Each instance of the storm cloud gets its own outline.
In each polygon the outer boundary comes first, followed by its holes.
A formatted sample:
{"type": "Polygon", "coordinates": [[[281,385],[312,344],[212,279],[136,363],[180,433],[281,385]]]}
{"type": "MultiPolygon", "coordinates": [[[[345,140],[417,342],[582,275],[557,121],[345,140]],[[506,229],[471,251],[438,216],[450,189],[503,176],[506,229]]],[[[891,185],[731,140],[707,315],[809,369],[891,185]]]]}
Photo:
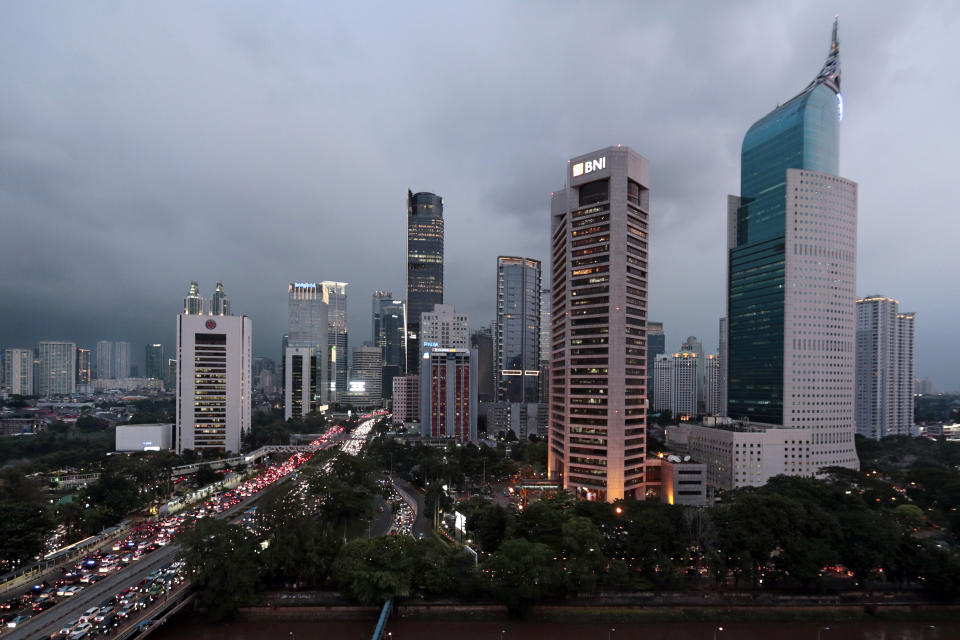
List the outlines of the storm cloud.
{"type": "Polygon", "coordinates": [[[277,358],[286,322],[286,283],[296,280],[348,281],[351,345],[370,339],[370,293],[380,288],[403,296],[406,190],[434,191],[446,200],[446,297],[480,326],[494,317],[496,255],[526,255],[547,261],[549,192],[563,186],[567,158],[612,144],[628,145],[651,160],[650,319],[664,320],[668,349],[695,334],[714,350],[724,302],[725,200],[739,191],[739,146],[749,124],[800,91],[817,73],[827,53],[833,14],[839,9],[845,115],[841,136],[841,175],[859,183],[859,294],[883,293],[917,314],[917,375],[931,376],[939,389],[960,387],[960,346],[956,340],[957,282],[953,153],[960,143],[954,110],[960,99],[955,67],[960,10],[953,4],[758,2],[734,3],[388,3],[362,5],[294,2],[6,2],[0,10],[0,297],[0,344],[25,347],[43,339],[69,339],[88,347],[100,339],[131,340],[137,358],[146,342],[174,343],[175,317],[191,278],[209,295],[222,279],[235,311],[253,317],[256,354],[277,358]]]}

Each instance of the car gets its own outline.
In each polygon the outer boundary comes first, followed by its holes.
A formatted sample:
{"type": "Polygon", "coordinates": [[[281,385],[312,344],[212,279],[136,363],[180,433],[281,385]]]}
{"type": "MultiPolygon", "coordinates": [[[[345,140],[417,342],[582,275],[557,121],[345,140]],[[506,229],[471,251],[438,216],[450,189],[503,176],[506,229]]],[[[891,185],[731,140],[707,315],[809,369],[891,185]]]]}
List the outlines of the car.
{"type": "Polygon", "coordinates": [[[102,608],[98,614],[94,616],[93,621],[96,623],[102,622],[106,617],[111,615],[114,610],[114,606],[108,606],[103,608],[102,608]]]}
{"type": "Polygon", "coordinates": [[[78,619],[78,621],[81,625],[87,622],[99,612],[100,608],[98,607],[92,607],[84,611],[78,619]]]}
{"type": "Polygon", "coordinates": [[[24,623],[29,620],[30,616],[28,615],[19,615],[14,618],[6,623],[7,628],[16,628],[24,623]]]}

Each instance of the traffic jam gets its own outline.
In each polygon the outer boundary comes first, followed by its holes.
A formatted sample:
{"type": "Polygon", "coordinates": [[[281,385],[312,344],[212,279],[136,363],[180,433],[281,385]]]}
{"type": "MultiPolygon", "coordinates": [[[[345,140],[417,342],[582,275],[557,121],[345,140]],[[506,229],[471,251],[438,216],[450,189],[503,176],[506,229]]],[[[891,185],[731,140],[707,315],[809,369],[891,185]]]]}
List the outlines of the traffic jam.
{"type": "MultiPolygon", "coordinates": [[[[67,601],[86,588],[168,544],[194,519],[220,515],[286,477],[311,459],[315,451],[343,432],[343,427],[334,426],[324,435],[310,443],[311,451],[296,452],[281,464],[268,466],[263,472],[229,490],[211,497],[199,504],[178,514],[141,521],[130,528],[124,537],[113,542],[110,549],[86,556],[75,563],[61,568],[62,576],[51,584],[45,581],[33,585],[20,595],[0,602],[0,636],[27,623],[35,616],[61,602],[67,601]]],[[[131,613],[147,607],[183,581],[183,565],[179,562],[172,562],[85,612],[53,636],[72,640],[109,634],[125,621],[131,613]]]]}

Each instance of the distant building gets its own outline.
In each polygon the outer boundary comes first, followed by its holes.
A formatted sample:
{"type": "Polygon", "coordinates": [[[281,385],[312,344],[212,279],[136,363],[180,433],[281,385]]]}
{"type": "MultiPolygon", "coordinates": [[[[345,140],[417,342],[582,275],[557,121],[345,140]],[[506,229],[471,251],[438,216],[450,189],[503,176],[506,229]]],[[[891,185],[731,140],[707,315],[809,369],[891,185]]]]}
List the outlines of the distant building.
{"type": "Polygon", "coordinates": [[[316,400],[318,393],[316,376],[318,353],[322,353],[322,349],[307,347],[294,347],[288,346],[286,350],[286,363],[284,369],[286,377],[284,384],[284,420],[300,420],[309,413],[316,410],[316,400]]]}
{"type": "Polygon", "coordinates": [[[420,361],[420,328],[421,314],[432,311],[435,305],[444,303],[444,234],[443,201],[440,196],[427,192],[414,193],[408,189],[407,200],[407,250],[406,283],[408,358],[407,373],[418,373],[420,361]]]}
{"type": "Polygon", "coordinates": [[[718,355],[711,354],[706,356],[703,393],[704,403],[704,413],[707,415],[716,416],[720,416],[721,398],[721,367],[718,355]]]}
{"type": "Polygon", "coordinates": [[[914,427],[914,313],[900,313],[898,300],[877,295],[857,299],[856,372],[855,416],[858,434],[877,440],[890,435],[911,435],[914,427]]]}
{"type": "Polygon", "coordinates": [[[347,295],[346,288],[348,283],[343,282],[325,281],[320,283],[323,291],[323,300],[327,303],[328,325],[327,341],[329,350],[328,371],[328,377],[331,395],[329,400],[338,402],[343,401],[347,388],[349,347],[349,341],[347,327],[347,295]]]}
{"type": "Polygon", "coordinates": [[[728,345],[727,318],[722,316],[719,320],[719,345],[718,356],[720,363],[720,383],[719,406],[719,415],[723,417],[727,417],[727,395],[728,381],[727,377],[728,345]]]}
{"type": "Polygon", "coordinates": [[[112,378],[127,378],[131,377],[131,346],[129,342],[121,341],[113,343],[113,363],[112,378]]]}
{"type": "Polygon", "coordinates": [[[393,423],[400,424],[419,421],[419,408],[420,404],[419,389],[419,374],[409,374],[404,376],[398,376],[393,379],[393,423]]]}
{"type": "Polygon", "coordinates": [[[197,281],[191,281],[189,285],[188,293],[184,300],[184,304],[183,313],[190,315],[201,315],[205,313],[205,300],[200,294],[199,285],[197,281]]]}
{"type": "Polygon", "coordinates": [[[145,377],[164,380],[166,372],[166,359],[164,353],[164,348],[162,344],[157,343],[145,345],[145,377]]]}
{"type": "Polygon", "coordinates": [[[323,285],[313,282],[296,282],[288,284],[288,331],[283,340],[283,357],[281,373],[284,386],[285,416],[304,415],[315,410],[317,406],[327,404],[331,399],[328,359],[330,355],[328,305],[325,301],[323,285]],[[296,392],[291,391],[288,382],[294,379],[288,369],[293,358],[298,358],[298,363],[301,368],[298,376],[309,376],[299,380],[296,392]],[[294,407],[286,404],[295,396],[301,396],[305,389],[311,394],[308,406],[294,407]],[[314,368],[303,369],[306,365],[314,368]]]}
{"type": "Polygon", "coordinates": [[[77,348],[77,364],[76,381],[77,385],[87,385],[91,383],[92,379],[92,354],[91,349],[77,348]]]}
{"type": "Polygon", "coordinates": [[[422,313],[420,321],[420,335],[419,352],[423,354],[434,348],[444,348],[467,349],[469,345],[469,319],[467,314],[457,313],[453,305],[436,304],[431,311],[422,313]]]}
{"type": "Polygon", "coordinates": [[[353,359],[346,400],[350,404],[355,407],[380,407],[382,402],[382,370],[383,366],[382,353],[380,347],[359,346],[353,348],[353,359]]]}
{"type": "Polygon", "coordinates": [[[247,316],[215,316],[180,314],[177,318],[177,354],[178,358],[177,405],[177,452],[182,453],[185,449],[240,452],[241,436],[251,427],[252,347],[252,322],[247,316]]]}
{"type": "Polygon", "coordinates": [[[928,377],[922,378],[915,378],[914,385],[914,393],[923,395],[935,393],[932,379],[928,377]]]}
{"type": "Polygon", "coordinates": [[[495,398],[494,348],[492,334],[492,329],[489,325],[471,333],[470,340],[470,348],[477,350],[478,388],[478,402],[492,402],[495,398]]]}
{"type": "Polygon", "coordinates": [[[34,395],[34,353],[32,349],[6,348],[3,353],[4,382],[9,394],[13,395],[30,396],[34,395]]]}
{"type": "Polygon", "coordinates": [[[691,460],[689,456],[683,457],[667,454],[660,457],[648,457],[646,462],[648,487],[647,496],[654,495],[663,503],[699,507],[707,506],[707,476],[705,464],[691,460]]]}
{"type": "Polygon", "coordinates": [[[392,397],[392,379],[397,375],[401,375],[406,371],[407,361],[406,350],[407,346],[406,335],[406,306],[402,300],[396,299],[388,292],[379,291],[374,293],[373,300],[373,344],[381,349],[383,365],[382,378],[382,390],[385,397],[392,397]]]}
{"type": "Polygon", "coordinates": [[[468,349],[458,348],[435,348],[428,352],[424,352],[420,368],[420,419],[422,436],[434,438],[453,438],[458,442],[476,441],[478,420],[477,391],[476,353],[468,349]]]}
{"type": "Polygon", "coordinates": [[[658,355],[666,353],[665,342],[665,336],[662,322],[657,322],[647,321],[647,359],[646,363],[647,373],[647,397],[652,399],[656,397],[655,362],[658,355]]]}
{"type": "Polygon", "coordinates": [[[177,377],[177,360],[174,358],[169,358],[167,361],[164,383],[165,388],[169,391],[172,391],[176,389],[177,377]]]}
{"type": "Polygon", "coordinates": [[[113,343],[109,341],[98,341],[96,347],[96,379],[111,379],[115,377],[113,373],[113,366],[114,362],[113,355],[113,343]]]}
{"type": "Polygon", "coordinates": [[[47,341],[38,343],[39,375],[39,384],[38,395],[45,396],[70,395],[76,393],[76,344],[71,342],[62,342],[47,341]]]}
{"type": "Polygon", "coordinates": [[[215,287],[215,291],[211,299],[211,305],[210,314],[221,316],[230,315],[230,303],[229,299],[225,293],[223,283],[218,281],[215,287]]]}

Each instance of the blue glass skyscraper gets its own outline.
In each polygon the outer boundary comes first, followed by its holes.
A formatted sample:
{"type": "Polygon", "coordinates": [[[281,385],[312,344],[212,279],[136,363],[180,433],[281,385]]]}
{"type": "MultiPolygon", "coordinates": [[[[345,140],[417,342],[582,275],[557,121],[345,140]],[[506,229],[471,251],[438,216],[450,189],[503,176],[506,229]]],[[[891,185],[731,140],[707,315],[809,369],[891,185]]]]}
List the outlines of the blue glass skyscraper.
{"type": "Polygon", "coordinates": [[[836,176],[838,172],[838,133],[843,107],[840,85],[839,45],[835,20],[828,57],[818,76],[800,93],[753,124],[744,137],[741,158],[741,196],[730,198],[728,285],[728,416],[768,424],[785,425],[791,421],[784,411],[785,361],[786,303],[788,234],[796,230],[788,230],[788,183],[791,169],[836,176]]]}

